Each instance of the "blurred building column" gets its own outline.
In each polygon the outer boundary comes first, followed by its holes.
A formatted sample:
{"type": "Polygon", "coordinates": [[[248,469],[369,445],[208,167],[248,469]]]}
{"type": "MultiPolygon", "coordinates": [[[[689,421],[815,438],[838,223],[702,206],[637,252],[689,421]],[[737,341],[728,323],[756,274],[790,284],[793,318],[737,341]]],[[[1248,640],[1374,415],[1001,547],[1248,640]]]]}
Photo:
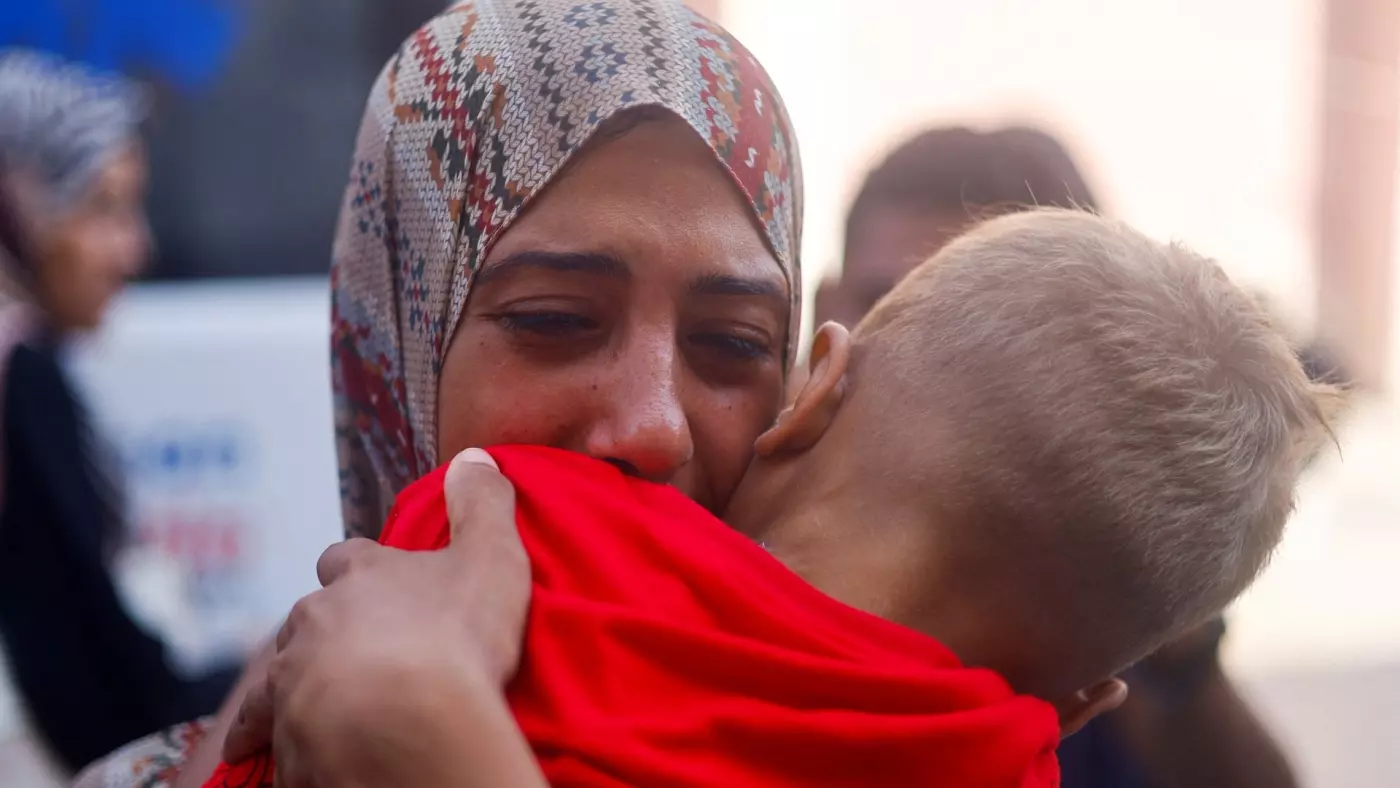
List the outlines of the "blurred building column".
{"type": "Polygon", "coordinates": [[[713,21],[722,22],[721,11],[722,0],[685,0],[685,4],[693,10],[703,15],[713,21]]]}
{"type": "Polygon", "coordinates": [[[1391,307],[1397,152],[1400,147],[1400,0],[1327,0],[1320,167],[1315,218],[1317,231],[1318,335],[1334,347],[1359,383],[1370,386],[1385,385],[1390,356],[1391,307]]]}

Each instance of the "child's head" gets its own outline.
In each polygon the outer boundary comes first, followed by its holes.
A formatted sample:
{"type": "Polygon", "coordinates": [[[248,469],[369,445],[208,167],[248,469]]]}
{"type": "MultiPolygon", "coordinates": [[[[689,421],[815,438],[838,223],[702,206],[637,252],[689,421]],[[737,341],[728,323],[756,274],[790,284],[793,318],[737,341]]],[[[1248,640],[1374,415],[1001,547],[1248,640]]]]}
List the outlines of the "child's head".
{"type": "MultiPolygon", "coordinates": [[[[967,662],[997,668],[1021,691],[1060,698],[1112,675],[1183,631],[1217,613],[1255,578],[1281,537],[1304,462],[1326,438],[1331,391],[1310,382],[1288,344],[1260,307],[1212,262],[1181,247],[1154,242],[1120,223],[1082,212],[1041,210],[988,221],[921,266],[884,299],[847,340],[838,328],[825,328],[814,348],[812,379],[779,424],[759,442],[760,462],[795,465],[829,511],[861,514],[857,539],[895,544],[886,572],[850,548],[842,558],[872,569],[875,580],[912,588],[895,566],[919,566],[920,575],[922,602],[894,604],[906,621],[939,637],[967,662]],[[932,559],[906,558],[916,547],[932,559]]],[[[830,518],[822,524],[824,540],[843,529],[830,518]]]]}

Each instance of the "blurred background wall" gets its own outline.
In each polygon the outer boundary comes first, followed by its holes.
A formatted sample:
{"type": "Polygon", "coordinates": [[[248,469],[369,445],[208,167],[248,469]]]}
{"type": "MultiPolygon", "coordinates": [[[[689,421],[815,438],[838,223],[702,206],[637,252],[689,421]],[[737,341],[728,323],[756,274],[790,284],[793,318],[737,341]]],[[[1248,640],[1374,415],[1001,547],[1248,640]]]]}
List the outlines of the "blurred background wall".
{"type": "MultiPolygon", "coordinates": [[[[805,160],[809,195],[805,249],[809,280],[814,280],[839,258],[843,213],[864,171],[898,141],[933,123],[1030,121],[1062,136],[1085,164],[1110,211],[1159,236],[1180,238],[1221,259],[1233,273],[1272,292],[1300,320],[1311,324],[1317,312],[1315,192],[1320,164],[1327,9],[1322,0],[1269,0],[1144,2],[995,0],[973,3],[906,3],[899,0],[808,2],[801,0],[748,0],[724,4],[723,18],[772,70],[796,119],[805,160]]],[[[1389,83],[1369,88],[1368,112],[1383,115],[1392,110],[1398,92],[1391,64],[1389,83]]],[[[1367,159],[1376,181],[1394,181],[1393,127],[1387,144],[1367,159]]],[[[1372,205],[1366,222],[1373,234],[1394,232],[1384,222],[1396,208],[1372,205]]]]}

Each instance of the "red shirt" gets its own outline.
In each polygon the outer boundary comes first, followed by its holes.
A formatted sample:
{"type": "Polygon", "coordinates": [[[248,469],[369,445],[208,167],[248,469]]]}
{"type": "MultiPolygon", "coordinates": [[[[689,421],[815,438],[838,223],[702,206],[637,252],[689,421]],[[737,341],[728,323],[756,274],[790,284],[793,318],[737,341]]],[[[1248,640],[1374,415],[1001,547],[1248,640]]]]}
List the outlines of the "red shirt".
{"type": "MultiPolygon", "coordinates": [[[[908,785],[1052,788],[1058,785],[1058,721],[1052,706],[1015,693],[992,671],[962,667],[952,653],[928,637],[846,606],[811,587],[759,547],[671,488],[631,479],[605,463],[557,450],[506,446],[490,451],[517,489],[517,521],[532,562],[534,586],[521,671],[507,693],[517,720],[552,786],[881,786],[908,785]]],[[[385,544],[411,550],[441,549],[449,539],[442,468],[403,492],[381,537],[385,544]]],[[[251,763],[218,772],[210,786],[255,785],[266,764],[251,763]]]]}

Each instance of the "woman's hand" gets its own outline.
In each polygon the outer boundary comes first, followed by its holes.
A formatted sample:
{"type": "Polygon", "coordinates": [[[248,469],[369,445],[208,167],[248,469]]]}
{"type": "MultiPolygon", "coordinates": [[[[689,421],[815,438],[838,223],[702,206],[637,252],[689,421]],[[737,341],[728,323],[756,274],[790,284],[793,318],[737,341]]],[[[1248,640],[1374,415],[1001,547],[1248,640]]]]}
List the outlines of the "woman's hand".
{"type": "Polygon", "coordinates": [[[250,691],[224,747],[225,760],[235,763],[272,744],[279,786],[450,785],[460,744],[446,739],[472,726],[461,719],[464,708],[510,719],[500,695],[518,666],[530,591],[530,567],[515,525],[513,489],[484,451],[468,450],[453,461],[444,483],[452,535],[450,547],[436,553],[410,553],[355,539],[329,548],[317,565],[323,588],[299,601],[277,638],[277,652],[265,679],[250,691]]]}

